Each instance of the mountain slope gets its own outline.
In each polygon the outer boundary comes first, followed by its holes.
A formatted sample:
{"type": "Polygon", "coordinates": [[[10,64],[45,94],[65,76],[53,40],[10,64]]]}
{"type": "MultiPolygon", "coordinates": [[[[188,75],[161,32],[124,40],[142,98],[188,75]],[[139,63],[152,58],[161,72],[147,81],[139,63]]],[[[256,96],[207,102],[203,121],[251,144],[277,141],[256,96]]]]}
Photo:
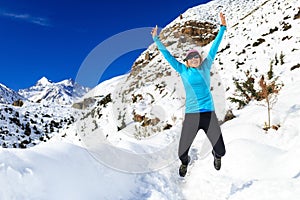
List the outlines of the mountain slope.
{"type": "MultiPolygon", "coordinates": [[[[286,1],[282,2],[270,1],[243,2],[247,6],[241,7],[237,1],[219,0],[190,9],[172,22],[162,30],[160,37],[172,54],[180,60],[184,57],[185,50],[201,45],[200,50],[205,55],[219,27],[214,23],[214,19],[218,16],[217,12],[222,9],[226,13],[228,24],[228,29],[222,42],[211,73],[212,83],[211,89],[213,94],[219,120],[223,120],[225,112],[230,109],[236,110],[237,105],[229,101],[228,97],[234,96],[236,89],[233,81],[237,79],[244,80],[247,70],[253,74],[255,87],[257,88],[259,77],[267,73],[273,60],[281,54],[285,56],[283,61],[274,64],[273,71],[276,76],[280,76],[279,80],[288,85],[296,83],[295,79],[289,78],[298,72],[294,69],[298,62],[297,57],[299,53],[299,38],[295,33],[299,32],[299,18],[296,17],[299,12],[296,1],[286,1]],[[201,38],[194,39],[194,34],[201,31],[201,38]],[[196,21],[200,19],[207,19],[210,21],[196,21]],[[260,44],[256,41],[265,41],[260,44]],[[212,15],[208,10],[217,15],[212,15]]],[[[184,113],[184,93],[181,81],[177,74],[169,65],[158,51],[154,43],[139,57],[133,65],[130,74],[123,79],[118,79],[115,89],[102,93],[102,97],[109,97],[109,101],[104,104],[99,100],[95,107],[91,108],[85,118],[79,121],[80,133],[82,137],[95,134],[105,135],[105,140],[118,146],[125,145],[125,150],[140,140],[163,135],[162,141],[169,141],[174,139],[174,131],[180,131],[184,113]],[[130,145],[125,143],[129,140],[130,145]]],[[[264,121],[260,121],[258,126],[263,127],[264,121]]],[[[282,124],[276,118],[273,123],[282,124]]],[[[256,102],[261,106],[264,102],[256,102]]],[[[152,149],[151,145],[150,145],[146,148],[152,149]]]]}
{"type": "Polygon", "coordinates": [[[25,100],[25,98],[16,92],[2,84],[0,84],[0,103],[5,104],[11,104],[15,101],[20,100],[25,100]]]}
{"type": "Polygon", "coordinates": [[[54,105],[48,106],[42,105],[42,107],[40,103],[32,103],[24,100],[24,104],[22,107],[12,106],[13,105],[0,104],[0,146],[4,148],[25,148],[32,147],[43,142],[45,142],[58,133],[61,128],[66,128],[73,123],[78,116],[80,116],[80,112],[73,109],[69,106],[54,105]]]}

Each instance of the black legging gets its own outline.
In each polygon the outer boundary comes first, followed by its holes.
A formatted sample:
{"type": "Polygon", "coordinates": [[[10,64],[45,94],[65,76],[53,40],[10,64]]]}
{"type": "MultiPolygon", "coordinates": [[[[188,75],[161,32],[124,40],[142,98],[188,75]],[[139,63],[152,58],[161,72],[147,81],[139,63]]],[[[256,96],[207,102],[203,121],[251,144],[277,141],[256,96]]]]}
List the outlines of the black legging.
{"type": "Polygon", "coordinates": [[[226,151],[221,131],[215,112],[205,112],[203,113],[186,113],[183,125],[180,139],[179,148],[178,154],[182,164],[188,164],[188,153],[191,146],[199,130],[203,129],[213,147],[215,154],[220,157],[224,156],[226,151]]]}

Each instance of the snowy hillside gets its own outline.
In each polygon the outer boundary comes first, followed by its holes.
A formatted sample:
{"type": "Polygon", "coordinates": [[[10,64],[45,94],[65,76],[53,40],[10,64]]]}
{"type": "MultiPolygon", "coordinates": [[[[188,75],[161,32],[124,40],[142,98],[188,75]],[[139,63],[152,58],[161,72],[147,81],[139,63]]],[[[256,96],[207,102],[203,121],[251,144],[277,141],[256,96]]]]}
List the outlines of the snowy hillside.
{"type": "Polygon", "coordinates": [[[26,89],[19,90],[19,94],[20,94],[33,102],[35,102],[49,105],[55,103],[61,105],[70,105],[89,91],[89,88],[84,87],[79,85],[72,80],[71,79],[67,80],[59,81],[61,82],[54,83],[50,81],[47,78],[43,77],[35,84],[36,85],[26,89]]]}
{"type": "MultiPolygon", "coordinates": [[[[60,131],[47,142],[25,150],[11,149],[0,149],[0,199],[104,199],[157,200],[161,199],[172,200],[197,200],[201,199],[224,200],[258,199],[265,200],[274,199],[278,200],[295,199],[300,196],[300,163],[297,159],[300,155],[300,129],[298,124],[300,119],[300,72],[299,68],[300,42],[300,5],[298,0],[274,0],[248,1],[216,0],[206,4],[191,8],[177,18],[163,29],[160,35],[161,40],[178,60],[182,61],[187,49],[197,47],[205,56],[218,30],[218,11],[224,12],[227,18],[228,27],[216,58],[212,73],[212,90],[219,120],[223,121],[226,110],[232,110],[235,118],[221,125],[227,152],[222,161],[221,171],[214,170],[210,145],[203,131],[199,132],[190,151],[191,159],[186,178],[179,178],[178,173],[179,161],[177,157],[178,144],[184,113],[184,93],[180,78],[170,67],[158,51],[154,43],[134,62],[130,74],[115,78],[99,85],[80,99],[79,103],[87,99],[93,100],[80,115],[80,110],[72,109],[74,117],[78,111],[77,121],[64,128],[56,129],[60,131]],[[274,73],[284,85],[279,93],[271,111],[271,123],[279,126],[278,130],[270,129],[266,132],[263,127],[267,117],[267,110],[265,101],[251,100],[248,105],[239,110],[236,103],[232,102],[227,98],[237,96],[235,81],[245,81],[247,72],[252,75],[254,87],[258,88],[259,78],[270,70],[271,65],[274,73]]],[[[53,114],[65,112],[61,106],[61,110],[54,110],[53,114]]]]}
{"type": "Polygon", "coordinates": [[[59,132],[59,129],[66,128],[73,123],[77,117],[81,115],[81,112],[73,109],[69,106],[64,106],[56,105],[48,106],[42,105],[38,103],[32,103],[25,101],[23,107],[14,106],[10,105],[0,104],[0,143],[1,147],[6,148],[26,148],[34,146],[42,142],[46,142],[52,137],[59,132]]]}
{"type": "Polygon", "coordinates": [[[25,100],[25,98],[16,92],[11,89],[0,83],[0,103],[3,104],[11,104],[15,101],[20,100],[25,100]]]}

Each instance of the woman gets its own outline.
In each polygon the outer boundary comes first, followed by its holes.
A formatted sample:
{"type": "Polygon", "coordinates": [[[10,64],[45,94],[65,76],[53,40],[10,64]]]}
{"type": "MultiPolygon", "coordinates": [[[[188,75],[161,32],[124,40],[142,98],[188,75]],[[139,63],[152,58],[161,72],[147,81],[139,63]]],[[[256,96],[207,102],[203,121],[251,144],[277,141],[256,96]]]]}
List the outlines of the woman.
{"type": "Polygon", "coordinates": [[[151,32],[153,38],[159,50],[172,67],[180,74],[186,93],[186,103],[185,118],[183,124],[179,145],[178,155],[182,163],[179,169],[179,175],[183,177],[186,175],[188,164],[190,161],[190,156],[188,156],[188,152],[197,133],[201,129],[203,129],[211,143],[213,147],[212,153],[214,157],[214,166],[217,171],[221,168],[221,157],[225,155],[225,147],[221,131],[215,112],[212,96],[210,90],[210,72],[212,64],[223,36],[226,29],[226,21],[224,15],[220,12],[221,25],[220,29],[211,47],[207,57],[204,60],[200,55],[198,51],[193,49],[188,51],[184,60],[185,64],[180,62],[175,59],[161,42],[157,35],[157,25],[151,32]]]}

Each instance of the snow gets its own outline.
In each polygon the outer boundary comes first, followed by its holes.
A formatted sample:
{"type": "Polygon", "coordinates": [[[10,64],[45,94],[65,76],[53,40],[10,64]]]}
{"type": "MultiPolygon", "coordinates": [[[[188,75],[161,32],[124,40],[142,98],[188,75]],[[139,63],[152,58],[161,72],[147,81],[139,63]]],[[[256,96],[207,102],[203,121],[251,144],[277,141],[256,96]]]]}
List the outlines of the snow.
{"type": "MultiPolygon", "coordinates": [[[[102,83],[81,98],[103,97],[112,92],[113,100],[105,106],[91,107],[86,112],[86,116],[58,134],[48,141],[27,149],[8,149],[0,148],[0,199],[41,199],[45,200],[60,199],[105,199],[156,200],[160,199],[173,200],[196,200],[200,199],[225,200],[257,199],[262,200],[274,199],[278,200],[297,199],[300,195],[300,128],[299,124],[300,114],[300,69],[290,70],[292,66],[299,63],[299,19],[293,20],[299,6],[296,0],[277,1],[271,0],[260,6],[264,1],[242,1],[216,0],[205,5],[192,8],[182,15],[189,19],[200,19],[204,15],[209,21],[210,11],[218,12],[221,8],[227,15],[228,23],[239,24],[228,29],[219,49],[223,49],[229,43],[231,47],[218,55],[215,64],[225,88],[230,88],[226,93],[226,97],[234,95],[233,77],[242,79],[245,70],[259,68],[257,77],[269,70],[270,59],[283,50],[285,64],[274,67],[274,73],[280,76],[280,80],[285,83],[271,112],[272,124],[280,124],[278,131],[271,129],[267,132],[262,129],[267,117],[267,109],[264,102],[251,101],[244,109],[237,110],[234,104],[226,100],[226,109],[231,108],[236,118],[224,123],[221,127],[226,147],[226,154],[222,159],[222,167],[219,172],[214,169],[210,145],[203,131],[199,131],[190,151],[191,160],[186,178],[178,177],[179,160],[177,158],[177,147],[183,118],[182,91],[172,93],[178,80],[172,76],[166,80],[168,88],[160,93],[152,88],[155,82],[136,89],[134,95],[151,93],[157,104],[151,104],[152,97],[145,95],[144,101],[137,101],[133,106],[138,113],[161,117],[160,127],[166,123],[172,124],[171,129],[155,132],[144,127],[137,130],[154,133],[149,137],[136,137],[134,133],[138,123],[128,120],[125,128],[118,130],[118,109],[134,110],[118,103],[118,93],[123,86],[130,83],[128,75],[120,76],[102,83]],[[246,47],[247,53],[237,56],[247,44],[251,44],[275,26],[281,27],[276,33],[265,36],[266,41],[257,47],[246,47]],[[282,31],[281,19],[286,16],[292,16],[285,21],[293,25],[290,30],[282,31]],[[246,63],[240,69],[236,68],[237,59],[246,63]],[[255,9],[255,13],[245,18],[246,14],[255,9]],[[292,36],[291,40],[282,40],[286,35],[292,36]],[[282,12],[272,12],[273,8],[282,12]],[[63,139],[60,135],[67,135],[63,139]],[[226,69],[220,70],[224,65],[226,69]]],[[[156,57],[149,64],[157,62],[162,57],[156,57]]],[[[181,20],[175,19],[171,24],[181,20]]]]}
{"type": "Polygon", "coordinates": [[[9,150],[1,149],[0,168],[1,186],[0,199],[123,199],[124,196],[130,195],[130,188],[135,185],[133,176],[129,176],[125,174],[114,172],[95,162],[94,160],[86,150],[80,147],[66,143],[48,142],[30,149],[24,150],[9,150]],[[113,192],[115,188],[118,188],[119,193],[113,192]]]}
{"type": "Polygon", "coordinates": [[[125,80],[127,78],[128,74],[124,74],[126,75],[123,75],[111,78],[111,79],[103,81],[103,82],[94,88],[92,89],[80,99],[77,101],[80,101],[84,99],[84,98],[95,97],[102,96],[102,97],[107,94],[111,91],[115,89],[116,85],[120,82],[119,81],[125,80]]]}

